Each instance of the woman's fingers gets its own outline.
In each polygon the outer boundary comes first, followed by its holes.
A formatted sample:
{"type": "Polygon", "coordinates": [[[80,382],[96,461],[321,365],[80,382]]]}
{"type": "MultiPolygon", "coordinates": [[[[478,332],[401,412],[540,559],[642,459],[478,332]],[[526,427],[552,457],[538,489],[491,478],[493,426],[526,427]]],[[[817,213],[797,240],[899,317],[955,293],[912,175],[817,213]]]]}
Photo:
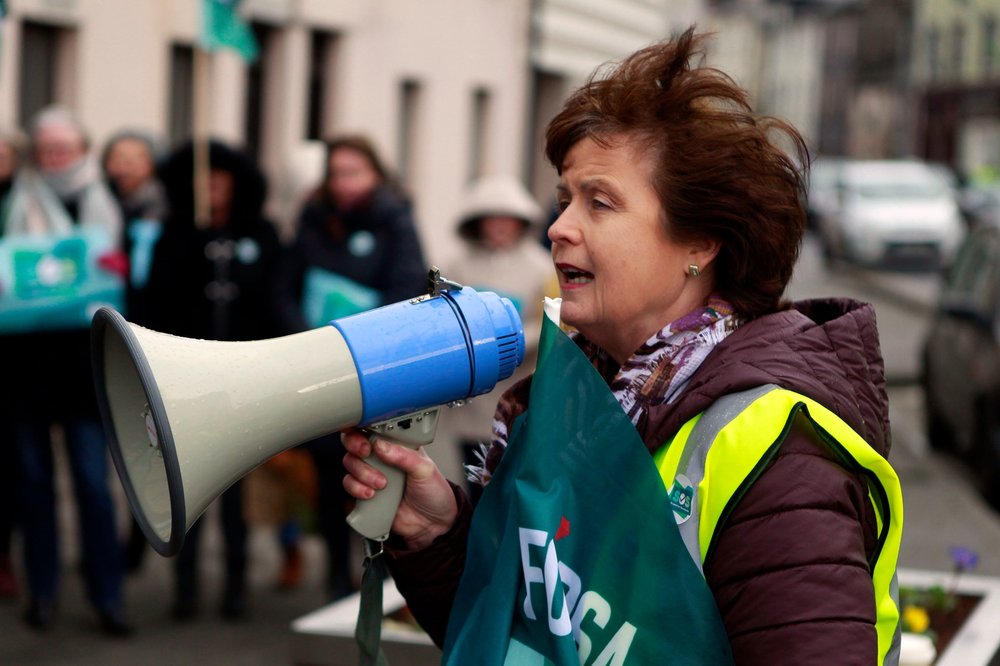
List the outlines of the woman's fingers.
{"type": "Polygon", "coordinates": [[[341,440],[348,452],[360,458],[365,458],[371,455],[372,448],[367,435],[359,429],[349,429],[341,432],[341,440]]]}
{"type": "Polygon", "coordinates": [[[366,462],[373,454],[388,465],[399,469],[410,478],[418,482],[434,475],[436,468],[433,462],[420,449],[416,450],[384,440],[376,438],[373,444],[367,435],[358,429],[342,433],[342,441],[347,451],[343,462],[348,475],[345,479],[345,487],[353,496],[361,498],[370,498],[372,494],[365,489],[379,490],[385,487],[387,482],[385,475],[366,462]]]}

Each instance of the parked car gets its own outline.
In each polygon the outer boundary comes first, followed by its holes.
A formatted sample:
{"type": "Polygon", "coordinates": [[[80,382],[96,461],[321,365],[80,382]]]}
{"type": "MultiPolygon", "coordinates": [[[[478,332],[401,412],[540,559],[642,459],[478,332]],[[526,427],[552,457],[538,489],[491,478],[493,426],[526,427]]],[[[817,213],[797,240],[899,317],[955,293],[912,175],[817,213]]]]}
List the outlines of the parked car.
{"type": "Polygon", "coordinates": [[[985,495],[995,506],[1000,507],[1000,223],[980,224],[970,231],[960,246],[943,285],[938,308],[932,321],[922,354],[921,383],[924,392],[927,433],[932,447],[953,452],[971,465],[985,495]]]}
{"type": "Polygon", "coordinates": [[[841,158],[827,156],[819,156],[812,161],[809,171],[806,207],[808,228],[814,230],[819,229],[825,219],[834,213],[838,203],[837,188],[840,167],[845,161],[841,158]]]}
{"type": "Polygon", "coordinates": [[[862,160],[844,162],[837,170],[837,206],[821,220],[819,230],[825,255],[829,258],[841,258],[863,265],[887,267],[936,268],[945,265],[951,260],[965,230],[952,182],[939,167],[914,160],[862,160]]]}
{"type": "Polygon", "coordinates": [[[969,185],[961,190],[959,194],[959,204],[964,220],[969,227],[973,227],[983,222],[1000,222],[1000,183],[993,183],[988,185],[978,184],[969,185]]]}

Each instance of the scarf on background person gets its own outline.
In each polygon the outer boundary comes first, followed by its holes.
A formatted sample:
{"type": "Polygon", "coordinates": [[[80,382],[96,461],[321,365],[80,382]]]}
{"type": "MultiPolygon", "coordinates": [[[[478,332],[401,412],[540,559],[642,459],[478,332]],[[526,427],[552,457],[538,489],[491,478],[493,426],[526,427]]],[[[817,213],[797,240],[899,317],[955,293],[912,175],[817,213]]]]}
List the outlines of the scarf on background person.
{"type": "MultiPolygon", "coordinates": [[[[608,386],[632,423],[641,433],[648,408],[656,405],[674,402],[681,394],[697,369],[714,348],[740,325],[740,321],[730,304],[716,295],[711,295],[706,305],[678,318],[652,336],[621,366],[617,367],[613,359],[602,349],[577,333],[572,335],[602,377],[613,377],[608,386]]],[[[481,445],[476,464],[465,466],[470,482],[486,486],[507,445],[509,425],[526,407],[530,383],[523,382],[500,398],[493,426],[494,437],[489,445],[481,445]]]]}
{"type": "Polygon", "coordinates": [[[117,244],[122,228],[121,212],[109,189],[102,183],[96,163],[87,157],[70,167],[57,173],[45,174],[32,170],[27,170],[17,178],[10,195],[11,202],[3,234],[42,234],[69,235],[76,228],[104,228],[117,244]],[[78,201],[78,219],[72,220],[63,202],[74,199],[78,201]]]}

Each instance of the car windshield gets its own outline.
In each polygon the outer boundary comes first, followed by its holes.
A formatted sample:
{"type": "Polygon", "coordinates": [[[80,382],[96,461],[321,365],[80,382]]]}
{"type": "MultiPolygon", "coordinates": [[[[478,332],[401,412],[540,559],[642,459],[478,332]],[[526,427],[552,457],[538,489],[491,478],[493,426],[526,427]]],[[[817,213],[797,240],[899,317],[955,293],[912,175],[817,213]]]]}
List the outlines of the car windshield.
{"type": "Polygon", "coordinates": [[[910,181],[911,182],[871,182],[861,183],[857,185],[858,194],[863,198],[880,200],[891,199],[932,199],[941,197],[947,193],[947,187],[946,183],[910,181]]]}

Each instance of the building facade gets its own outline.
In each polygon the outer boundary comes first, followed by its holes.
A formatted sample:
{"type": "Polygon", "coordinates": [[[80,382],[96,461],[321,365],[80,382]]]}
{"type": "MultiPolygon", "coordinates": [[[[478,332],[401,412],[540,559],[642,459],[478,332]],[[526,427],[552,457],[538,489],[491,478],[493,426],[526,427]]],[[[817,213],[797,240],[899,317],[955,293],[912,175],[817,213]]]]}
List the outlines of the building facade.
{"type": "Polygon", "coordinates": [[[995,0],[916,0],[913,36],[914,53],[912,74],[918,119],[916,136],[919,152],[926,157],[951,164],[967,177],[976,178],[988,173],[997,173],[1000,168],[1000,4],[995,0]]]}
{"type": "Polygon", "coordinates": [[[545,162],[542,152],[544,127],[558,110],[567,94],[593,74],[596,68],[615,61],[644,46],[667,37],[705,19],[704,0],[533,0],[530,65],[531,71],[529,121],[525,169],[528,181],[536,197],[543,202],[552,195],[556,177],[552,167],[545,162]]]}
{"type": "Polygon", "coordinates": [[[155,132],[170,146],[191,136],[197,109],[210,135],[244,146],[259,159],[271,181],[270,211],[288,234],[304,189],[316,183],[323,165],[318,140],[338,133],[359,132],[370,136],[413,196],[422,237],[431,261],[446,259],[453,246],[452,221],[463,186],[478,174],[506,172],[523,177],[540,197],[548,197],[555,177],[541,155],[541,132],[568,92],[596,67],[699,19],[700,0],[383,0],[244,0],[240,10],[255,30],[261,57],[250,65],[226,49],[209,54],[207,93],[194,97],[201,0],[11,0],[7,18],[0,26],[0,126],[25,126],[36,111],[51,102],[67,105],[80,115],[97,149],[117,129],[136,128],[155,132]]]}
{"type": "Polygon", "coordinates": [[[200,28],[200,2],[164,0],[17,0],[3,25],[0,82],[0,124],[24,126],[39,107],[55,102],[75,109],[91,132],[95,147],[120,128],[143,128],[155,132],[172,144],[191,136],[195,108],[204,108],[210,134],[245,147],[258,158],[271,179],[271,213],[287,223],[304,187],[314,185],[322,167],[314,142],[337,133],[358,132],[369,135],[414,196],[424,242],[432,260],[437,254],[437,238],[449,239],[454,203],[467,180],[488,171],[521,172],[523,143],[512,139],[524,135],[528,71],[530,3],[526,0],[429,0],[417,4],[403,0],[245,0],[241,11],[250,21],[260,45],[260,58],[251,65],[225,50],[210,54],[208,94],[193,100],[196,44],[200,28]]]}

